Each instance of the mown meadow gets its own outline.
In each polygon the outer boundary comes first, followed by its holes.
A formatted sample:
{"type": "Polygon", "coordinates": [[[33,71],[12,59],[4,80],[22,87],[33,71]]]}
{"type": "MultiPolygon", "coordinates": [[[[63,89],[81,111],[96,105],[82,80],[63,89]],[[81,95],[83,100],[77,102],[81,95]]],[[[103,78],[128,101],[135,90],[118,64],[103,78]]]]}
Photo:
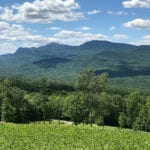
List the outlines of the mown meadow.
{"type": "Polygon", "coordinates": [[[122,129],[114,127],[105,126],[103,129],[103,127],[94,125],[93,127],[86,125],[81,124],[77,126],[73,125],[66,124],[50,123],[46,122],[46,123],[41,122],[39,123],[22,124],[4,123],[0,123],[0,149],[3,150],[60,150],[150,150],[150,134],[142,131],[135,131],[127,129],[122,129]]]}

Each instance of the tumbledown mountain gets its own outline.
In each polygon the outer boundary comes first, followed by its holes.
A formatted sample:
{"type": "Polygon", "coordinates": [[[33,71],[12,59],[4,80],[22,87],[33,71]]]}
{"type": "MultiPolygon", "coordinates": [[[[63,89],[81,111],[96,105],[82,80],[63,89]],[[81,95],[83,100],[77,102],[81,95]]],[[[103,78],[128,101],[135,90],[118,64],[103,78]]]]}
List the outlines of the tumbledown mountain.
{"type": "Polygon", "coordinates": [[[72,46],[54,43],[43,46],[36,48],[35,47],[29,48],[19,48],[14,54],[0,55],[0,76],[15,77],[23,76],[24,77],[46,77],[53,80],[69,81],[73,81],[77,73],[81,72],[84,68],[90,67],[94,68],[96,74],[100,74],[98,73],[106,72],[109,74],[110,82],[115,85],[130,87],[141,88],[146,88],[150,87],[150,46],[138,46],[126,44],[114,43],[107,41],[90,41],[78,46],[72,46]]]}

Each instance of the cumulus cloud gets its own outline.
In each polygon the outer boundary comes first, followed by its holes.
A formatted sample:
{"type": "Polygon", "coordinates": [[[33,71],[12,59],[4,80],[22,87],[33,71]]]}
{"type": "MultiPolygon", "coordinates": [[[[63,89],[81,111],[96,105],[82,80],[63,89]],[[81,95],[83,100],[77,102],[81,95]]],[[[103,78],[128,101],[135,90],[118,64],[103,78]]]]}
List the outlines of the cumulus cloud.
{"type": "Polygon", "coordinates": [[[141,41],[139,42],[142,44],[146,45],[150,45],[150,35],[147,35],[143,36],[141,41]]]}
{"type": "Polygon", "coordinates": [[[150,0],[127,0],[129,1],[125,1],[122,3],[124,7],[129,8],[150,8],[150,0]]]}
{"type": "Polygon", "coordinates": [[[118,11],[116,12],[112,11],[108,11],[106,12],[110,15],[128,15],[128,12],[122,11],[118,11]]]}
{"type": "Polygon", "coordinates": [[[93,40],[108,40],[108,37],[106,35],[100,34],[87,33],[83,32],[78,32],[67,30],[63,30],[59,32],[54,35],[54,37],[59,39],[60,41],[61,39],[61,43],[72,45],[79,45],[85,42],[93,40]]]}
{"type": "Polygon", "coordinates": [[[144,35],[146,36],[142,36],[139,40],[132,42],[131,43],[131,44],[138,45],[150,45],[150,35],[144,35]]]}
{"type": "Polygon", "coordinates": [[[54,26],[54,27],[47,28],[50,30],[60,30],[62,28],[58,27],[54,26]]]}
{"type": "Polygon", "coordinates": [[[23,4],[19,4],[13,5],[10,7],[0,7],[0,19],[10,21],[26,22],[39,23],[50,23],[57,20],[60,21],[72,21],[77,20],[83,17],[83,14],[84,13],[75,11],[75,10],[80,8],[79,4],[74,1],[76,0],[36,0],[32,2],[24,2],[23,4]]]}
{"type": "MultiPolygon", "coordinates": [[[[53,41],[55,41],[55,39],[53,38],[49,38],[36,34],[31,34],[29,30],[28,32],[28,30],[24,28],[25,27],[19,24],[10,24],[6,23],[6,25],[7,25],[5,29],[4,26],[2,30],[0,27],[0,38],[1,42],[2,40],[6,41],[10,42],[8,41],[15,42],[20,42],[18,41],[23,42],[29,41],[32,42],[30,41],[34,42],[45,43],[53,41]]],[[[0,24],[5,24],[5,22],[0,22],[0,24]]]]}
{"type": "Polygon", "coordinates": [[[126,28],[130,28],[141,29],[150,29],[150,20],[148,19],[143,20],[145,19],[134,19],[134,20],[127,22],[123,24],[126,28]]]}
{"type": "Polygon", "coordinates": [[[141,38],[141,39],[135,42],[133,42],[133,44],[138,45],[150,45],[150,35],[146,35],[142,37],[141,38]]]}
{"type": "Polygon", "coordinates": [[[110,29],[110,31],[112,31],[116,29],[116,27],[115,26],[111,26],[110,29]]]}
{"type": "Polygon", "coordinates": [[[84,26],[79,29],[86,31],[89,30],[91,30],[91,28],[87,26],[84,26]]]}
{"type": "Polygon", "coordinates": [[[84,32],[78,32],[67,30],[63,30],[59,31],[50,37],[43,36],[36,33],[35,35],[34,31],[32,34],[31,30],[27,29],[23,26],[19,24],[10,24],[6,22],[0,22],[0,48],[0,54],[16,52],[14,51],[19,47],[36,47],[47,44],[52,42],[56,42],[64,44],[73,45],[78,45],[88,41],[95,40],[108,40],[108,37],[102,34],[96,34],[84,32]]]}
{"type": "Polygon", "coordinates": [[[0,31],[4,30],[9,28],[9,24],[6,22],[2,22],[1,20],[0,25],[0,31]]]}
{"type": "Polygon", "coordinates": [[[89,15],[93,15],[98,14],[102,11],[100,10],[91,10],[93,11],[88,11],[87,14],[89,15]]]}
{"type": "Polygon", "coordinates": [[[11,43],[3,42],[5,43],[0,43],[0,52],[1,56],[3,54],[9,53],[12,53],[16,51],[17,47],[15,44],[11,43]]]}
{"type": "Polygon", "coordinates": [[[124,39],[128,39],[128,36],[124,34],[116,34],[112,37],[115,39],[119,40],[124,39]]]}
{"type": "Polygon", "coordinates": [[[0,22],[0,54],[6,53],[10,53],[14,52],[17,48],[16,44],[17,45],[24,47],[30,47],[43,45],[52,42],[59,42],[59,40],[55,38],[51,37],[47,37],[40,35],[36,34],[32,34],[30,30],[25,28],[25,27],[19,24],[11,24],[4,22],[0,22]]]}

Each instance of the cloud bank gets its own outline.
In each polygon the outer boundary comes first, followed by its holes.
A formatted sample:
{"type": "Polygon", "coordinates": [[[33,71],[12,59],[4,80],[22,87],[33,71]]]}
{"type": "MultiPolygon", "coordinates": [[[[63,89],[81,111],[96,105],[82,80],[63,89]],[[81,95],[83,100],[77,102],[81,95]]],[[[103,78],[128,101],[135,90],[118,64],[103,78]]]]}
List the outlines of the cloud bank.
{"type": "Polygon", "coordinates": [[[77,20],[83,18],[83,14],[84,13],[75,11],[76,10],[80,8],[79,4],[77,3],[73,0],[36,0],[32,2],[25,2],[22,4],[17,4],[13,5],[10,7],[0,7],[0,19],[8,21],[26,22],[39,23],[50,23],[56,21],[72,21],[77,20]]]}
{"type": "Polygon", "coordinates": [[[135,19],[130,21],[123,24],[125,26],[123,27],[129,28],[142,29],[150,29],[150,20],[148,19],[142,19],[138,18],[140,19],[135,19]]]}
{"type": "Polygon", "coordinates": [[[129,8],[150,8],[150,0],[127,0],[129,1],[125,1],[122,3],[124,7],[129,8]]]}

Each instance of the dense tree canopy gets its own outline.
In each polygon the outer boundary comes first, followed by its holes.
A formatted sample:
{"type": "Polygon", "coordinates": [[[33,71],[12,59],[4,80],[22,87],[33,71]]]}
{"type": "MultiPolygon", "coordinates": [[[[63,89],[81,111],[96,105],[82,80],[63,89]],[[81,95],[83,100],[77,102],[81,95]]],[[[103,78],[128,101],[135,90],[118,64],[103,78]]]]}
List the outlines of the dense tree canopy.
{"type": "Polygon", "coordinates": [[[96,123],[99,125],[108,125],[124,127],[131,128],[138,130],[150,131],[150,94],[134,90],[123,90],[115,88],[107,85],[108,75],[106,74],[96,75],[92,69],[88,69],[78,74],[77,79],[74,85],[72,84],[61,83],[47,80],[47,79],[34,80],[23,78],[9,78],[11,79],[4,78],[0,79],[0,121],[10,122],[21,123],[37,121],[41,120],[45,121],[49,121],[52,119],[56,119],[58,120],[63,119],[73,121],[76,125],[80,123],[86,123],[91,124],[96,123]]]}

